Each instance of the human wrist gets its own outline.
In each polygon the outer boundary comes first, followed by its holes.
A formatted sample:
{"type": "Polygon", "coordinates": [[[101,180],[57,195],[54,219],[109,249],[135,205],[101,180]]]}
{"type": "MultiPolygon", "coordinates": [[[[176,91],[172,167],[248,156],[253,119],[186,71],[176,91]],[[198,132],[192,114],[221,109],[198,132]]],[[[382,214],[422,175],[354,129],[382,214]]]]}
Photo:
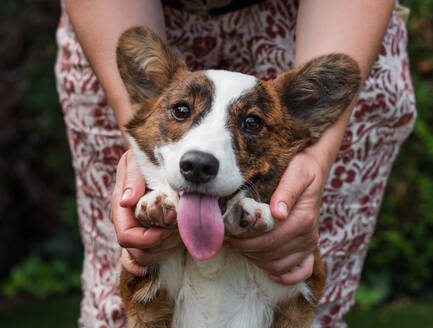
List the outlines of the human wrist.
{"type": "Polygon", "coordinates": [[[123,140],[124,142],[125,149],[128,150],[131,148],[128,140],[127,133],[127,129],[126,127],[128,123],[133,117],[131,105],[127,97],[126,101],[120,97],[119,98],[113,97],[106,93],[107,95],[108,101],[110,105],[113,110],[114,115],[116,118],[117,124],[123,140]]]}

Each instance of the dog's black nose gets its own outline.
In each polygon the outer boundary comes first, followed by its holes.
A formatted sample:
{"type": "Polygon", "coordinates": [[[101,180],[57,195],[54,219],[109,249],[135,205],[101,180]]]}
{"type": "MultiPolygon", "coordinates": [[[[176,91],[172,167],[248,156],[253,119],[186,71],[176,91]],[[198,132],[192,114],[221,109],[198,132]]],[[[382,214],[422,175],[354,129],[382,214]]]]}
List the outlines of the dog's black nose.
{"type": "Polygon", "coordinates": [[[188,151],[182,156],[179,164],[181,173],[187,181],[197,184],[205,183],[215,178],[218,172],[219,166],[219,162],[212,154],[204,152],[198,151],[188,151]]]}

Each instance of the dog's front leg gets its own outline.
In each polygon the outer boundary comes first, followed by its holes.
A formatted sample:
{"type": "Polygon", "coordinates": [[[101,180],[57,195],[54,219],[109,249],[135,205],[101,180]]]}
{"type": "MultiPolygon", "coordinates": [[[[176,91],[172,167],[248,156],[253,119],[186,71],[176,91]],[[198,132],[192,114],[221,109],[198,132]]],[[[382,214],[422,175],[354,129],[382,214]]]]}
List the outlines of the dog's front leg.
{"type": "Polygon", "coordinates": [[[269,204],[262,203],[247,197],[240,199],[237,203],[230,207],[226,216],[225,217],[225,225],[226,233],[231,236],[242,237],[248,237],[258,235],[271,230],[274,228],[276,222],[271,213],[269,204]]]}
{"type": "MultiPolygon", "coordinates": [[[[132,274],[122,269],[120,282],[122,298],[126,314],[129,327],[140,328],[166,328],[171,327],[171,323],[174,310],[174,304],[172,296],[166,286],[161,284],[161,263],[156,263],[146,266],[144,275],[139,277],[132,274]]],[[[141,198],[137,204],[135,212],[136,217],[145,227],[158,226],[166,228],[176,228],[176,211],[178,200],[176,194],[170,191],[164,192],[158,190],[154,190],[147,193],[141,198]]],[[[169,266],[171,262],[177,263],[176,258],[180,255],[176,254],[169,259],[162,262],[169,266]]],[[[174,269],[180,269],[176,265],[174,269]]],[[[179,279],[179,276],[173,277],[179,279]]]]}
{"type": "Polygon", "coordinates": [[[122,269],[120,279],[121,294],[129,328],[170,328],[174,311],[174,303],[166,288],[160,288],[159,275],[159,264],[147,265],[147,271],[145,275],[138,277],[122,269]]]}

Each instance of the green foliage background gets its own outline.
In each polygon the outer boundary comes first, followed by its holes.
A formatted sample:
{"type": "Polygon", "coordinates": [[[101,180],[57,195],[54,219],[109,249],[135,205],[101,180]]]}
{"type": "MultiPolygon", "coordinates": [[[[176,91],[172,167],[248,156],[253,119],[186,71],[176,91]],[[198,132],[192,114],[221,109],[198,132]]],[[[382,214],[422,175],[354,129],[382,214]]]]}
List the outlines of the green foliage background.
{"type": "MultiPolygon", "coordinates": [[[[42,297],[79,289],[82,251],[77,224],[74,195],[74,180],[64,128],[63,120],[55,89],[53,70],[56,49],[54,35],[60,8],[57,0],[26,0],[20,1],[4,0],[0,14],[0,75],[3,81],[0,87],[0,196],[0,298],[9,299],[24,293],[42,297]]],[[[408,26],[410,35],[409,50],[418,111],[418,117],[414,132],[404,146],[394,166],[366,263],[360,289],[357,296],[358,303],[367,308],[382,301],[400,297],[415,296],[419,298],[431,298],[433,294],[433,169],[433,37],[433,0],[408,0],[403,3],[410,6],[412,11],[408,26]]]]}
{"type": "Polygon", "coordinates": [[[53,68],[56,52],[55,33],[60,11],[58,0],[28,0],[18,1],[8,0],[3,2],[0,14],[0,107],[0,199],[0,296],[7,298],[25,293],[40,297],[79,289],[82,257],[82,249],[78,230],[74,194],[74,179],[62,115],[56,91],[53,68]]]}

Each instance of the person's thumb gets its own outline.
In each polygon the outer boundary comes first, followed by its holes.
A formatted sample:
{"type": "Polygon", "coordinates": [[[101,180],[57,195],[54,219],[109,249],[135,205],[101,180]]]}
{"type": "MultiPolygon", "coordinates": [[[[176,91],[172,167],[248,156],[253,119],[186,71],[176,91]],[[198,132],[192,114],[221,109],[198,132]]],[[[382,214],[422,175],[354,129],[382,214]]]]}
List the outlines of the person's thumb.
{"type": "Polygon", "coordinates": [[[286,219],[299,198],[314,179],[315,176],[296,163],[291,162],[281,178],[278,186],[272,196],[270,204],[272,214],[274,218],[281,220],[286,219]]]}
{"type": "Polygon", "coordinates": [[[116,179],[121,181],[115,181],[122,186],[121,191],[120,202],[120,206],[125,207],[132,207],[136,205],[138,201],[143,195],[145,191],[145,181],[141,173],[132,151],[128,150],[122,157],[123,161],[122,166],[119,161],[119,166],[118,173],[116,179]]]}

